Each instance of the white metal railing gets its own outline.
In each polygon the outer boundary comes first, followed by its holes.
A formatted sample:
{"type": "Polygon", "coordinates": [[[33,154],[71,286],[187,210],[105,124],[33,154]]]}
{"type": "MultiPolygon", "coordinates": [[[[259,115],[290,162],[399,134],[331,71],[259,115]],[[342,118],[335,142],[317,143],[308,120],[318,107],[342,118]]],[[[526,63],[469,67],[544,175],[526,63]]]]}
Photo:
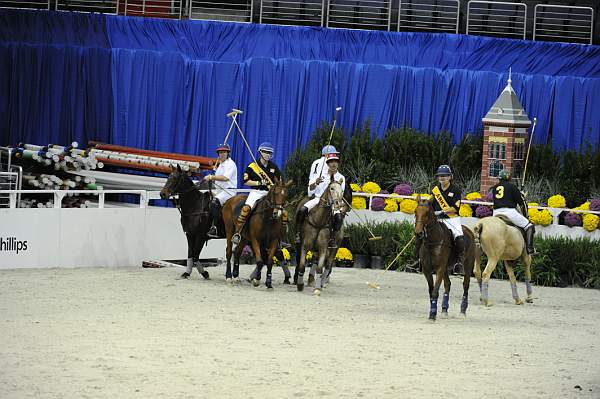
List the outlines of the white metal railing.
{"type": "Polygon", "coordinates": [[[4,8],[27,9],[34,9],[51,10],[51,5],[50,0],[45,1],[41,0],[0,0],[0,8],[4,8]]]}
{"type": "MultiPolygon", "coordinates": [[[[595,214],[600,216],[600,212],[588,210],[578,210],[566,208],[557,208],[538,206],[528,206],[528,208],[543,210],[548,210],[552,214],[553,220],[552,225],[559,225],[559,215],[565,211],[577,213],[595,214]]],[[[377,198],[410,199],[415,200],[415,197],[406,195],[388,194],[379,194],[356,192],[352,192],[353,196],[365,197],[370,199],[377,198]]],[[[462,199],[461,203],[477,205],[493,206],[493,202],[482,201],[466,200],[462,199]]],[[[371,210],[372,201],[369,201],[367,209],[371,210]]]]}
{"type": "Polygon", "coordinates": [[[189,0],[189,19],[213,20],[237,22],[252,22],[254,1],[252,0],[236,0],[232,1],[220,0],[215,1],[189,0]]]}
{"type": "Polygon", "coordinates": [[[398,14],[398,31],[402,30],[419,31],[446,32],[458,34],[459,30],[460,4],[460,0],[400,0],[398,14]]]}
{"type": "Polygon", "coordinates": [[[510,38],[519,37],[525,39],[526,35],[527,15],[527,5],[523,3],[486,1],[473,0],[468,2],[467,11],[467,21],[466,34],[473,34],[512,37],[510,38]]]}
{"type": "MultiPolygon", "coordinates": [[[[9,191],[20,189],[18,185],[19,181],[19,172],[0,172],[0,190],[5,191],[9,191]]],[[[9,195],[4,193],[0,193],[0,208],[9,207],[11,203],[10,200],[11,200],[9,195]]],[[[16,197],[14,201],[17,201],[16,197]]]]}
{"type": "Polygon", "coordinates": [[[534,17],[533,40],[537,38],[548,39],[563,41],[574,41],[592,44],[594,19],[594,10],[590,7],[583,7],[545,4],[537,4],[534,9],[534,17]]]}
{"type": "Polygon", "coordinates": [[[325,10],[326,0],[291,0],[287,1],[271,0],[262,0],[260,4],[259,23],[294,25],[313,26],[324,26],[325,20],[325,10]]]}
{"type": "Polygon", "coordinates": [[[16,208],[18,204],[18,195],[23,194],[51,194],[53,197],[53,208],[57,209],[62,207],[62,202],[65,197],[72,194],[83,195],[89,195],[98,196],[98,208],[104,208],[106,194],[131,194],[140,195],[139,208],[146,208],[148,201],[148,192],[145,190],[0,190],[0,195],[7,194],[9,197],[9,208],[16,208]]]}
{"type": "Polygon", "coordinates": [[[181,19],[182,13],[182,0],[125,0],[124,14],[127,16],[134,16],[155,17],[166,18],[181,19]]]}
{"type": "Polygon", "coordinates": [[[56,0],[55,10],[60,11],[92,12],[95,12],[107,14],[118,14],[119,0],[56,0]]]}
{"type": "Polygon", "coordinates": [[[329,0],[327,11],[327,27],[342,28],[348,28],[378,30],[390,30],[391,26],[391,0],[329,0]]]}

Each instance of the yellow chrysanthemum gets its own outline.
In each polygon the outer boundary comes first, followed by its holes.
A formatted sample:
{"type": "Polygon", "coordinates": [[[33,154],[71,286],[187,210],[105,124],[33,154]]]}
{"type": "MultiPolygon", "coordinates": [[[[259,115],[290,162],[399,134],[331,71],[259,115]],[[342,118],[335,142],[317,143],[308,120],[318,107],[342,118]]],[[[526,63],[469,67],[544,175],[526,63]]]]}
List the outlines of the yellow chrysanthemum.
{"type": "Polygon", "coordinates": [[[565,198],[561,195],[559,193],[548,198],[548,207],[555,208],[562,208],[566,207],[566,202],[565,198]]]}
{"type": "Polygon", "coordinates": [[[398,210],[398,201],[392,198],[386,198],[385,203],[384,211],[390,212],[394,212],[398,210]]]}
{"type": "Polygon", "coordinates": [[[355,183],[351,183],[350,186],[352,191],[355,192],[360,192],[362,191],[360,186],[359,185],[355,183]]]}
{"type": "Polygon", "coordinates": [[[599,223],[600,219],[597,214],[587,214],[583,216],[583,227],[586,231],[591,232],[598,228],[599,223]]]}
{"type": "Polygon", "coordinates": [[[366,209],[366,198],[364,197],[353,196],[352,199],[352,208],[355,209],[366,209]]]}
{"type": "Polygon", "coordinates": [[[466,200],[473,201],[482,198],[479,192],[471,192],[466,195],[466,200]]]}
{"type": "Polygon", "coordinates": [[[307,251],[306,255],[306,259],[307,261],[311,261],[313,257],[313,253],[311,251],[307,251]]]}
{"type": "Polygon", "coordinates": [[[368,182],[364,184],[362,188],[363,192],[368,193],[379,193],[381,190],[380,186],[376,183],[372,182],[368,182]]]}
{"type": "Polygon", "coordinates": [[[466,204],[461,204],[459,211],[459,216],[464,217],[471,217],[473,213],[473,211],[470,205],[466,204]]]}
{"type": "Polygon", "coordinates": [[[590,209],[590,202],[588,201],[575,208],[572,209],[576,210],[589,211],[590,209]]]}
{"type": "Polygon", "coordinates": [[[291,258],[290,254],[287,248],[283,248],[281,249],[284,259],[287,261],[289,261],[291,258]]]}
{"type": "Polygon", "coordinates": [[[553,220],[552,214],[548,210],[544,209],[545,210],[530,209],[529,214],[529,219],[533,224],[546,226],[551,224],[553,220]]]}
{"type": "Polygon", "coordinates": [[[353,256],[350,250],[346,248],[342,247],[337,250],[335,257],[336,260],[346,261],[350,261],[353,260],[353,256]]]}
{"type": "Polygon", "coordinates": [[[409,214],[414,214],[418,204],[416,200],[406,199],[400,203],[400,211],[409,214]]]}
{"type": "Polygon", "coordinates": [[[415,199],[417,199],[420,195],[421,199],[429,199],[431,198],[431,194],[425,193],[420,193],[422,194],[417,193],[413,193],[411,196],[415,199]]]}

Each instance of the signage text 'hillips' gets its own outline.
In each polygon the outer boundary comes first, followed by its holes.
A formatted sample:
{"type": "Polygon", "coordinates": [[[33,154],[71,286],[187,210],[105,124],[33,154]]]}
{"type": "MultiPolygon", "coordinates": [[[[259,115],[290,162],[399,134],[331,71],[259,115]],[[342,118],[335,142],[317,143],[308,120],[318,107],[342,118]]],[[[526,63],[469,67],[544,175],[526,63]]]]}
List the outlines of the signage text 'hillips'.
{"type": "Polygon", "coordinates": [[[15,237],[0,237],[0,251],[7,251],[5,252],[13,251],[17,253],[17,254],[21,251],[27,251],[27,240],[23,241],[19,240],[15,237]]]}

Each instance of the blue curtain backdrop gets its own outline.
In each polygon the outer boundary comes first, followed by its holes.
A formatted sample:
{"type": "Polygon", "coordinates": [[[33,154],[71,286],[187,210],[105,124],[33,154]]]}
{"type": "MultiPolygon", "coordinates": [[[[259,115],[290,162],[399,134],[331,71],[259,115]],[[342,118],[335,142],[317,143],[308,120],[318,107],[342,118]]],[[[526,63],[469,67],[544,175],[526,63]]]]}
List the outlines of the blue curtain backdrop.
{"type": "MultiPolygon", "coordinates": [[[[555,149],[578,149],[587,142],[597,146],[600,138],[600,47],[512,40],[459,35],[354,31],[197,21],[178,21],[102,15],[32,11],[0,10],[0,144],[14,144],[20,141],[38,143],[98,140],[117,144],[166,151],[212,155],[214,146],[223,140],[229,124],[224,115],[234,107],[244,110],[238,121],[254,150],[261,141],[272,141],[277,149],[275,159],[281,166],[289,153],[306,142],[321,121],[330,121],[336,106],[343,106],[337,123],[350,130],[370,119],[375,134],[381,135],[389,128],[406,125],[428,133],[451,132],[455,140],[482,129],[481,120],[505,86],[509,67],[513,69],[513,85],[531,119],[538,117],[535,142],[551,142],[555,149]]],[[[251,159],[240,138],[235,134],[233,156],[241,166],[251,159]]]]}

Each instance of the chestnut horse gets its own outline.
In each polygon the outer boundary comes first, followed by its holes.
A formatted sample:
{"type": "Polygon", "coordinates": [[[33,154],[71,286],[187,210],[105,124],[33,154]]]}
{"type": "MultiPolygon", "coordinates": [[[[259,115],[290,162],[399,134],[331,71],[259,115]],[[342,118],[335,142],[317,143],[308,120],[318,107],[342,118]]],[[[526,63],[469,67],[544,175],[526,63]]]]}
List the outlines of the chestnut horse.
{"type": "MultiPolygon", "coordinates": [[[[422,241],[419,256],[424,274],[428,283],[430,302],[429,320],[435,320],[437,313],[437,303],[440,285],[443,279],[445,290],[442,303],[442,316],[447,317],[448,313],[450,285],[449,268],[453,267],[456,261],[452,248],[452,233],[438,219],[432,207],[433,198],[429,199],[422,199],[419,195],[417,199],[418,203],[415,213],[415,233],[422,241]],[[435,269],[436,279],[434,284],[432,273],[435,269]]],[[[465,317],[468,306],[468,294],[471,275],[473,271],[475,260],[479,253],[474,241],[474,236],[471,230],[463,225],[463,231],[465,238],[465,253],[463,287],[463,293],[460,312],[465,317]]]]}
{"type": "Polygon", "coordinates": [[[231,266],[231,259],[233,252],[232,238],[236,229],[236,222],[242,206],[247,196],[241,194],[231,198],[225,204],[222,211],[225,226],[227,242],[226,255],[227,259],[226,274],[226,281],[231,282],[239,279],[239,257],[244,246],[249,242],[256,258],[256,267],[252,274],[252,282],[254,286],[260,285],[261,272],[266,256],[267,272],[265,284],[268,288],[272,288],[272,270],[273,258],[283,235],[284,224],[282,219],[288,217],[284,207],[289,190],[293,183],[290,179],[286,184],[279,180],[275,180],[267,195],[256,203],[241,232],[241,240],[236,249],[233,272],[231,266]]]}

